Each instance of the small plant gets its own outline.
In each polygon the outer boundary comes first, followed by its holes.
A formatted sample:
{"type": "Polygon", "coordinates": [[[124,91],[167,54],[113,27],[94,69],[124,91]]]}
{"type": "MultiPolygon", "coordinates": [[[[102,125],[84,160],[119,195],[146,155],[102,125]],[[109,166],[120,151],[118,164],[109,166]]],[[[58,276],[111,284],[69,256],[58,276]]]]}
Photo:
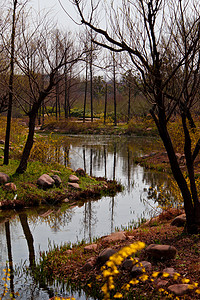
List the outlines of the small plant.
{"type": "MultiPolygon", "coordinates": [[[[2,281],[4,282],[2,291],[0,295],[0,300],[2,300],[6,297],[7,300],[8,298],[9,289],[8,287],[8,283],[10,280],[10,275],[11,277],[10,271],[11,273],[10,267],[9,269],[7,265],[6,266],[3,270],[4,274],[4,278],[3,276],[2,281]]],[[[15,300],[15,296],[19,296],[19,294],[17,291],[15,294],[14,292],[14,296],[11,292],[9,295],[10,298],[8,299],[15,300]]]]}

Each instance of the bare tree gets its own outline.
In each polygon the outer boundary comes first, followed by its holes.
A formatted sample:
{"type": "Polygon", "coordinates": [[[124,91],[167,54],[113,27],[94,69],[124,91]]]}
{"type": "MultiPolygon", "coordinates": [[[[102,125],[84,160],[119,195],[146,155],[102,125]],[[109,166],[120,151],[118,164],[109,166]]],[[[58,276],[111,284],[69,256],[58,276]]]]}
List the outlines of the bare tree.
{"type": "Polygon", "coordinates": [[[17,8],[18,0],[13,0],[12,19],[12,26],[10,44],[10,66],[9,85],[9,95],[7,115],[6,135],[5,138],[4,158],[4,164],[8,165],[9,161],[9,144],[10,140],[11,122],[12,113],[13,97],[13,87],[14,73],[15,45],[16,22],[16,12],[17,8]]]}
{"type": "Polygon", "coordinates": [[[154,120],[168,155],[173,175],[181,191],[184,202],[187,222],[187,229],[189,233],[194,233],[199,232],[200,224],[200,204],[196,187],[194,172],[194,163],[200,149],[200,138],[193,149],[191,145],[191,137],[189,128],[191,121],[192,107],[196,99],[197,87],[199,79],[199,71],[200,53],[199,49],[200,37],[200,28],[199,5],[198,1],[189,2],[184,0],[169,1],[159,0],[141,0],[131,1],[123,0],[119,9],[118,4],[113,1],[105,3],[107,6],[104,15],[108,15],[110,27],[95,26],[92,20],[97,12],[99,15],[98,6],[104,1],[98,1],[98,5],[92,2],[91,6],[87,5],[91,10],[90,18],[86,18],[84,11],[83,0],[73,0],[81,19],[81,23],[87,25],[99,35],[93,42],[115,52],[127,52],[131,60],[133,69],[139,73],[143,91],[148,99],[152,104],[151,114],[154,120]],[[175,147],[170,136],[168,128],[168,124],[175,110],[181,116],[184,135],[184,147],[183,151],[185,155],[189,183],[187,183],[176,156],[175,147]],[[179,78],[179,89],[174,85],[179,78]],[[190,121],[188,126],[187,120],[190,121]]]}
{"type": "Polygon", "coordinates": [[[73,63],[77,62],[79,54],[78,53],[76,58],[70,56],[71,52],[69,51],[70,43],[65,49],[65,37],[59,37],[59,48],[58,43],[57,31],[53,30],[49,23],[44,19],[30,28],[27,26],[26,19],[23,19],[22,24],[22,30],[23,34],[20,41],[21,46],[18,55],[16,63],[18,68],[18,72],[24,79],[22,85],[19,74],[17,78],[20,87],[19,94],[14,94],[19,104],[29,118],[29,128],[28,135],[22,155],[20,163],[16,171],[18,173],[23,173],[26,169],[29,156],[32,148],[35,129],[36,118],[39,110],[44,101],[50,98],[54,89],[58,83],[62,78],[64,77],[57,73],[64,70],[64,66],[69,63],[73,63]],[[70,53],[68,57],[65,54],[70,53]],[[30,63],[34,60],[34,64],[30,63]],[[57,54],[56,51],[56,46],[57,48],[57,54]],[[56,54],[56,60],[55,57],[55,52],[56,54]]]}

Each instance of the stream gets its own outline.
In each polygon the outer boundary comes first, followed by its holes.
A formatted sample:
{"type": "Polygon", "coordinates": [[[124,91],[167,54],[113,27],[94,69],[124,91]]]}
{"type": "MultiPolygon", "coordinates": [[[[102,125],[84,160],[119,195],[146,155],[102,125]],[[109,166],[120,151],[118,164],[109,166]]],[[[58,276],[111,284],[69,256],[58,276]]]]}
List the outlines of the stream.
{"type": "MultiPolygon", "coordinates": [[[[60,207],[45,206],[21,210],[23,211],[8,212],[7,217],[0,219],[0,291],[1,296],[4,282],[1,279],[4,273],[3,271],[8,261],[14,270],[14,277],[8,282],[10,291],[20,293],[15,299],[28,300],[34,300],[38,299],[47,300],[56,295],[64,297],[73,296],[77,299],[94,299],[92,298],[87,298],[83,292],[72,292],[59,283],[43,286],[35,282],[29,270],[35,259],[37,260],[41,251],[46,251],[55,245],[60,245],[66,243],[77,243],[82,241],[91,242],[96,238],[113,233],[116,229],[123,230],[129,227],[133,226],[142,220],[149,218],[159,213],[153,200],[148,199],[148,190],[150,186],[154,187],[163,183],[167,185],[167,176],[163,173],[158,173],[151,170],[146,170],[142,167],[134,163],[134,157],[141,156],[149,150],[154,151],[158,147],[156,140],[147,138],[132,137],[86,136],[69,136],[63,135],[62,138],[68,146],[62,149],[63,154],[59,158],[60,163],[70,166],[72,169],[83,168],[91,176],[105,177],[109,179],[115,179],[123,184],[124,190],[113,197],[103,197],[98,200],[90,200],[84,203],[80,206],[75,205],[68,210],[64,204],[60,207]],[[70,159],[66,160],[66,151],[69,158],[70,159]]],[[[6,295],[4,299],[10,299],[6,295]]]]}

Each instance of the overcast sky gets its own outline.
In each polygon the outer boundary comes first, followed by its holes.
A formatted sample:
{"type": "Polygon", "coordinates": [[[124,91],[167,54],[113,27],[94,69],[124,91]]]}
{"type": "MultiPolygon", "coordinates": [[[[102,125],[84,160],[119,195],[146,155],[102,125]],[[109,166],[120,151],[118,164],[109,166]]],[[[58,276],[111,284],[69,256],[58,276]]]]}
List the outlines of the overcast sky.
{"type": "MultiPolygon", "coordinates": [[[[37,11],[39,11],[42,13],[45,11],[49,11],[51,17],[55,17],[58,23],[58,25],[65,29],[71,29],[69,30],[77,29],[77,25],[75,25],[75,24],[64,11],[60,5],[58,0],[30,0],[29,4],[37,11]]],[[[74,17],[76,17],[76,15],[72,5],[69,0],[60,0],[66,10],[74,17]]]]}

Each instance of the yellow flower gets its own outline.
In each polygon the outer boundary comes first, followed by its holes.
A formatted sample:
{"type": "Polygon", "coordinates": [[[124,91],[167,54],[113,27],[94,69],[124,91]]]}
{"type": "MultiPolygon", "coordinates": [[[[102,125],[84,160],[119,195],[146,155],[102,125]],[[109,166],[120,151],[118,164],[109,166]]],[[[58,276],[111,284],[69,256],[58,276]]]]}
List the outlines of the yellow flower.
{"type": "Polygon", "coordinates": [[[129,283],[134,285],[140,282],[136,279],[132,279],[129,283]]]}
{"type": "Polygon", "coordinates": [[[92,284],[90,283],[89,282],[88,287],[90,287],[91,289],[92,284]]]}
{"type": "Polygon", "coordinates": [[[163,272],[162,276],[165,277],[169,277],[169,274],[165,272],[163,272]]]}
{"type": "Polygon", "coordinates": [[[173,278],[175,280],[179,279],[177,278],[180,277],[180,274],[178,273],[174,273],[173,278]]]}
{"type": "Polygon", "coordinates": [[[183,279],[182,280],[183,285],[185,282],[186,284],[190,282],[190,280],[185,278],[183,279]]]}
{"type": "Polygon", "coordinates": [[[148,279],[148,275],[144,274],[138,278],[140,279],[140,280],[144,282],[145,281],[148,279]]]}
{"type": "Polygon", "coordinates": [[[156,278],[160,272],[153,272],[152,277],[156,278]]]}
{"type": "Polygon", "coordinates": [[[113,262],[114,261],[107,261],[106,265],[109,267],[111,267],[111,268],[115,266],[113,262]]]}
{"type": "Polygon", "coordinates": [[[111,270],[104,270],[103,272],[103,276],[106,277],[111,276],[113,274],[109,271],[111,270]]]}
{"type": "Polygon", "coordinates": [[[121,293],[117,292],[114,296],[114,298],[122,298],[123,296],[121,293]]]}
{"type": "Polygon", "coordinates": [[[192,284],[191,284],[189,285],[188,286],[189,289],[194,289],[196,287],[192,284]]]}
{"type": "Polygon", "coordinates": [[[101,287],[102,292],[107,293],[108,290],[106,282],[102,287],[102,289],[101,287]]]}
{"type": "Polygon", "coordinates": [[[198,283],[196,281],[194,284],[193,282],[194,287],[198,287],[198,283]]]}
{"type": "Polygon", "coordinates": [[[198,294],[200,294],[200,289],[197,289],[195,292],[198,294]]]}

